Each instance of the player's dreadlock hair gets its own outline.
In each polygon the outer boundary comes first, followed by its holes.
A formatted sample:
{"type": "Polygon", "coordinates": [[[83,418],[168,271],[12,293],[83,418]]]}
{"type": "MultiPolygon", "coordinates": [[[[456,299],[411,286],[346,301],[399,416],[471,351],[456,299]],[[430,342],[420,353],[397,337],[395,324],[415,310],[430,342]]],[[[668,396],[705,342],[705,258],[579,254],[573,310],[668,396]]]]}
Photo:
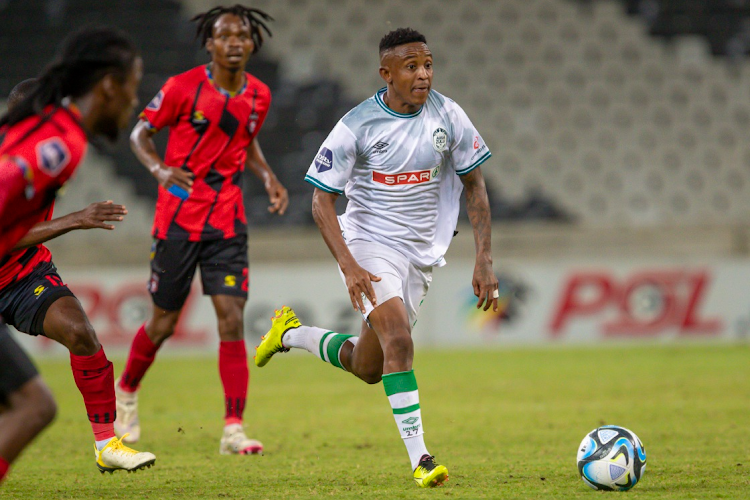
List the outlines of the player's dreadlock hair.
{"type": "MultiPolygon", "coordinates": [[[[37,79],[36,83],[22,100],[0,119],[0,125],[13,125],[32,115],[43,115],[45,106],[52,105],[59,107],[65,97],[75,98],[86,94],[103,78],[108,74],[112,74],[121,81],[125,81],[138,54],[136,48],[127,36],[119,30],[106,27],[90,27],[79,30],[65,38],[55,59],[51,62],[37,79]]],[[[55,111],[44,116],[38,127],[55,111]]]]}
{"type": "Polygon", "coordinates": [[[417,31],[410,28],[400,28],[386,34],[381,40],[379,44],[379,51],[381,54],[385,51],[391,48],[409,43],[418,42],[427,43],[425,36],[417,31]]]}
{"type": "Polygon", "coordinates": [[[234,6],[227,7],[219,6],[197,15],[190,20],[198,23],[197,27],[196,38],[201,38],[201,46],[205,47],[207,40],[212,37],[212,32],[214,24],[219,17],[224,14],[233,14],[241,19],[246,20],[250,27],[251,35],[254,45],[253,54],[257,53],[260,49],[264,40],[263,30],[270,36],[273,36],[266,23],[268,21],[274,21],[273,17],[258,9],[246,7],[236,3],[234,6]]]}
{"type": "Polygon", "coordinates": [[[11,91],[8,96],[7,103],[7,108],[12,109],[27,96],[38,82],[37,78],[29,78],[18,83],[11,91]]]}

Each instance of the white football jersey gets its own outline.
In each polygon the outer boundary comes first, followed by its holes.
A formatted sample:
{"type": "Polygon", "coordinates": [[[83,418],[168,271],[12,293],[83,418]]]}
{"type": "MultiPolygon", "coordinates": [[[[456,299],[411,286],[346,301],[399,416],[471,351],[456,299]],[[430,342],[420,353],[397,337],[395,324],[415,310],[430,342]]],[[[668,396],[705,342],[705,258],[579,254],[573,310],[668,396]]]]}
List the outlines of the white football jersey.
{"type": "Polygon", "coordinates": [[[459,210],[459,198],[463,188],[459,176],[467,174],[489,158],[491,154],[483,139],[460,106],[432,89],[425,104],[416,113],[404,114],[393,111],[383,102],[385,87],[346,114],[337,124],[326,139],[308,171],[305,180],[324,191],[346,195],[348,202],[345,214],[338,218],[346,242],[361,239],[382,243],[400,251],[417,267],[441,266],[445,264],[444,257],[455,231],[459,210]]]}

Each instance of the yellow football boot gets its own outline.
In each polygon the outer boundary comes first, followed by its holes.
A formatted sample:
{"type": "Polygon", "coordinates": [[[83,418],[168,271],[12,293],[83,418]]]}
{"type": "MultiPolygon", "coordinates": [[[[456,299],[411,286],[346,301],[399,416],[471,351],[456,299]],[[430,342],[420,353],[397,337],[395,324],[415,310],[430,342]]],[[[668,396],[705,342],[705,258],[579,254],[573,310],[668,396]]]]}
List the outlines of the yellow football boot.
{"type": "Polygon", "coordinates": [[[283,306],[281,310],[276,310],[275,315],[272,319],[272,324],[271,328],[265,336],[261,337],[261,341],[260,345],[256,347],[256,354],[254,358],[256,366],[261,367],[265,366],[270,360],[273,355],[278,352],[286,352],[290,350],[282,345],[282,337],[288,330],[302,326],[293,310],[287,306],[283,306]]]}
{"type": "Polygon", "coordinates": [[[139,452],[124,445],[122,442],[126,437],[127,433],[119,439],[115,436],[100,452],[94,445],[96,464],[102,474],[106,472],[112,473],[116,470],[125,470],[132,472],[152,466],[155,462],[156,458],[154,454],[147,452],[139,452]]]}
{"type": "Polygon", "coordinates": [[[446,467],[435,463],[433,456],[424,454],[421,458],[419,463],[414,472],[413,476],[415,481],[422,488],[441,486],[448,478],[448,471],[446,467]]]}

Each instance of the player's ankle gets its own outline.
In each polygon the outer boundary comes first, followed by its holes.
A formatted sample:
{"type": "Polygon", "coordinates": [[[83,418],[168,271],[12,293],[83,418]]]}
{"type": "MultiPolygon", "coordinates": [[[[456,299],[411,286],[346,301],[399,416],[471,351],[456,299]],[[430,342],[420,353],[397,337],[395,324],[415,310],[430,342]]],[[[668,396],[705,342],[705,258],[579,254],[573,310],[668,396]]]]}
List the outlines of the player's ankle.
{"type": "Polygon", "coordinates": [[[243,422],[243,420],[235,417],[225,418],[225,428],[236,425],[242,426],[243,422]]]}

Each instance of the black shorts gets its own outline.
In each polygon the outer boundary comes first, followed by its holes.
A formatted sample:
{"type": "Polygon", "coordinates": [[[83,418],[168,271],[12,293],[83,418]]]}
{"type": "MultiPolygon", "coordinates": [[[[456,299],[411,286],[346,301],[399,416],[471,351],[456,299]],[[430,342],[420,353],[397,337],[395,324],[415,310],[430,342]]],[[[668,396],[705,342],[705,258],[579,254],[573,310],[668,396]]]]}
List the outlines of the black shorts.
{"type": "Polygon", "coordinates": [[[239,235],[229,239],[194,242],[183,240],[155,240],[152,248],[151,277],[148,287],[155,305],[169,311],[181,310],[189,294],[196,267],[200,264],[202,285],[204,295],[227,295],[248,298],[248,252],[246,235],[239,235]]]}
{"type": "Polygon", "coordinates": [[[8,396],[19,389],[27,382],[38,375],[36,368],[26,354],[11,336],[7,326],[0,321],[0,404],[8,405],[8,396]]]}
{"type": "Polygon", "coordinates": [[[74,295],[63,282],[52,262],[40,262],[29,275],[14,283],[6,288],[0,290],[0,314],[7,324],[14,326],[19,331],[33,335],[44,335],[43,324],[47,311],[52,304],[61,297],[74,295]]]}

